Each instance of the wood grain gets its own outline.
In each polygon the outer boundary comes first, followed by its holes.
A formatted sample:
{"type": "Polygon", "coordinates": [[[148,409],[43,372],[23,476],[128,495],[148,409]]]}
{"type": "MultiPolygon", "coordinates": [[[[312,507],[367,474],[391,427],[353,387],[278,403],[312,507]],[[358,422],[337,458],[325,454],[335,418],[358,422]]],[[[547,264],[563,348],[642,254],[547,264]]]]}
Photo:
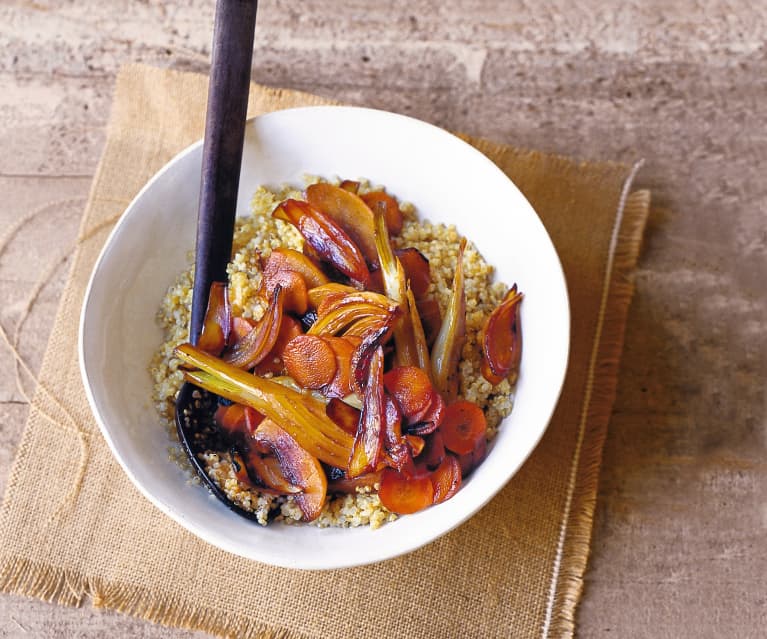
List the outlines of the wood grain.
{"type": "MultiPolygon", "coordinates": [[[[605,451],[591,562],[579,615],[581,637],[760,637],[767,622],[767,484],[766,353],[767,189],[763,174],[767,159],[767,48],[767,5],[742,1],[625,2],[608,8],[598,0],[541,3],[497,0],[362,2],[263,0],[259,5],[253,78],[263,83],[307,90],[349,102],[404,112],[445,127],[514,144],[585,157],[628,161],[646,157],[639,184],[653,189],[654,206],[629,323],[619,391],[605,451]]],[[[0,259],[0,322],[12,331],[34,282],[71,245],[101,149],[115,71],[125,62],[137,61],[206,72],[214,4],[206,0],[49,2],[5,2],[0,9],[0,239],[21,217],[37,213],[14,237],[0,259]]],[[[0,596],[0,637],[202,636],[85,608],[67,609],[16,597],[0,596]]],[[[10,354],[0,347],[0,488],[4,485],[27,411],[16,385],[10,354]]],[[[20,349],[35,370],[39,365],[67,265],[64,261],[43,290],[21,332],[20,349]]]]}

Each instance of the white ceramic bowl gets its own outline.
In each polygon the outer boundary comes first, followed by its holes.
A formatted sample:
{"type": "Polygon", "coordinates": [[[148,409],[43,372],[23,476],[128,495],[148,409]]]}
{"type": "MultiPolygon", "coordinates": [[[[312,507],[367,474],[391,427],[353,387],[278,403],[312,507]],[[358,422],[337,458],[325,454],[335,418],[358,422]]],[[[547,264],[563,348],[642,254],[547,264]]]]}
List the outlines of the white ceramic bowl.
{"type": "Polygon", "coordinates": [[[303,174],[366,178],[383,185],[401,199],[414,203],[421,218],[455,224],[497,269],[497,278],[509,284],[517,282],[525,297],[522,307],[524,347],[513,413],[503,423],[486,459],[451,500],[378,528],[334,529],[274,524],[264,528],[229,511],[204,488],[188,484],[184,472],[167,458],[169,442],[150,401],[149,360],[163,339],[154,317],[168,286],[188,264],[188,252],[194,247],[202,148],[199,142],[174,157],[138,194],[114,228],[98,260],[85,296],[80,329],[80,362],[85,388],[95,417],[115,457],[141,492],[166,514],[203,539],[227,551],[273,565],[307,569],[331,569],[366,564],[409,552],[443,535],[473,515],[509,481],[542,437],[557,401],[566,369],[569,345],[569,310],[565,279],[554,247],[534,210],[513,183],[483,155],[450,133],[412,118],[369,109],[341,107],[314,107],[279,111],[248,121],[240,185],[238,214],[246,213],[253,190],[260,184],[302,183],[303,174]]]}

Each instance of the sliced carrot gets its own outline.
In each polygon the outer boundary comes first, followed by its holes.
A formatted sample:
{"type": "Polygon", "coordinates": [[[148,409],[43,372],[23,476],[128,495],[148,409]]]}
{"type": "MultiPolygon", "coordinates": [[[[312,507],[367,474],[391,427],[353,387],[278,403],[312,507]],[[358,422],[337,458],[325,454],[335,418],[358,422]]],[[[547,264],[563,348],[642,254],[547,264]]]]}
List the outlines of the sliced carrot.
{"type": "Polygon", "coordinates": [[[214,420],[217,426],[222,430],[232,435],[238,435],[244,427],[245,423],[245,406],[237,403],[233,403],[228,405],[219,405],[214,414],[214,420]]]}
{"type": "Polygon", "coordinates": [[[268,374],[277,375],[283,374],[285,370],[285,365],[282,356],[285,348],[292,339],[303,334],[301,322],[288,315],[284,315],[282,321],[275,344],[269,352],[259,364],[255,367],[254,372],[257,375],[264,376],[268,374]]]}
{"type": "Polygon", "coordinates": [[[388,230],[390,234],[397,235],[401,232],[403,224],[403,218],[402,213],[396,200],[390,195],[382,191],[371,191],[360,196],[372,211],[374,211],[381,206],[384,213],[388,230]]]}
{"type": "Polygon", "coordinates": [[[337,369],[336,356],[334,351],[322,337],[309,335],[299,335],[290,341],[283,350],[282,357],[289,375],[302,387],[315,390],[324,388],[332,382],[336,374],[337,369]]]}
{"type": "Polygon", "coordinates": [[[433,390],[430,379],[426,372],[415,366],[401,366],[394,368],[385,374],[384,381],[386,389],[396,402],[403,415],[406,424],[417,423],[423,416],[428,409],[432,400],[433,390]]]}
{"type": "Polygon", "coordinates": [[[357,431],[360,417],[360,411],[344,402],[340,399],[335,397],[330,399],[326,407],[326,413],[334,422],[351,435],[355,435],[357,431]]]}
{"type": "Polygon", "coordinates": [[[228,341],[232,323],[231,309],[229,303],[227,285],[221,282],[213,282],[210,288],[207,308],[201,333],[197,344],[200,349],[217,357],[224,349],[228,341]]]}
{"type": "Polygon", "coordinates": [[[347,191],[357,194],[360,186],[359,182],[346,179],[339,184],[339,187],[347,191]]]}
{"type": "Polygon", "coordinates": [[[487,427],[484,411],[472,402],[461,400],[447,406],[440,429],[443,437],[445,447],[452,452],[462,455],[473,451],[480,438],[484,438],[487,427]]]}
{"type": "Polygon", "coordinates": [[[329,397],[336,397],[342,399],[356,390],[353,385],[352,370],[352,359],[359,342],[357,338],[353,339],[345,337],[336,337],[328,335],[321,337],[334,353],[335,361],[335,373],[325,390],[325,394],[329,397]]]}
{"type": "Polygon", "coordinates": [[[386,468],[382,474],[379,491],[379,496],[384,506],[389,510],[398,514],[412,514],[432,505],[434,496],[434,488],[429,475],[416,476],[409,478],[395,470],[386,468]]]}
{"type": "Polygon", "coordinates": [[[234,403],[229,405],[220,405],[214,414],[214,420],[217,426],[222,430],[226,432],[233,441],[238,442],[253,434],[258,424],[265,418],[253,408],[240,404],[234,403]]]}
{"type": "Polygon", "coordinates": [[[458,460],[454,455],[449,454],[444,457],[442,462],[439,466],[431,475],[431,480],[433,485],[434,491],[433,503],[435,504],[443,502],[450,498],[460,489],[462,476],[461,467],[458,460]]]}

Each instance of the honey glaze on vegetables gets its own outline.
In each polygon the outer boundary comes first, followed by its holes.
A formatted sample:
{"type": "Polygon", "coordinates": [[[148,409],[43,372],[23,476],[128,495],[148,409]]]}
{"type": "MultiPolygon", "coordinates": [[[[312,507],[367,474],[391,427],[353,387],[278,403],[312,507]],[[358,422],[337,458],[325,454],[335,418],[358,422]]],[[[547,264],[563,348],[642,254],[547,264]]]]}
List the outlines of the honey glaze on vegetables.
{"type": "Polygon", "coordinates": [[[274,517],[333,525],[381,524],[399,514],[411,514],[451,498],[481,461],[498,422],[511,410],[511,384],[516,380],[521,350],[520,293],[489,282],[491,270],[453,229],[416,221],[411,210],[382,189],[369,189],[365,183],[346,180],[337,185],[323,182],[269,201],[271,216],[262,215],[263,223],[279,232],[253,251],[241,230],[235,237],[235,258],[230,267],[230,285],[212,290],[199,347],[177,341],[171,361],[181,364],[176,378],[194,383],[210,409],[200,428],[198,455],[216,484],[240,507],[257,513],[260,524],[274,517]]]}

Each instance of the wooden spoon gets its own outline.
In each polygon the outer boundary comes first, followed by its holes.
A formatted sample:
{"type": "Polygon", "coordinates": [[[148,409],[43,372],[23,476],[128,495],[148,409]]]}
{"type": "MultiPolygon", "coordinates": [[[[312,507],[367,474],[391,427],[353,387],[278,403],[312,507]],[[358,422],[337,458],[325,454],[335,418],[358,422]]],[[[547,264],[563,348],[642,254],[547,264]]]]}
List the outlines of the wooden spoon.
{"type": "MultiPolygon", "coordinates": [[[[257,0],[218,0],[216,8],[203,153],[196,244],[195,271],[190,327],[190,341],[196,345],[201,333],[212,282],[227,282],[226,266],[230,260],[245,129],[257,5],[257,0]]],[[[251,519],[256,516],[236,506],[207,475],[196,454],[207,449],[207,436],[215,436],[209,425],[216,401],[186,382],[178,394],[175,411],[177,431],[185,452],[201,478],[215,495],[230,508],[251,519]]]]}

